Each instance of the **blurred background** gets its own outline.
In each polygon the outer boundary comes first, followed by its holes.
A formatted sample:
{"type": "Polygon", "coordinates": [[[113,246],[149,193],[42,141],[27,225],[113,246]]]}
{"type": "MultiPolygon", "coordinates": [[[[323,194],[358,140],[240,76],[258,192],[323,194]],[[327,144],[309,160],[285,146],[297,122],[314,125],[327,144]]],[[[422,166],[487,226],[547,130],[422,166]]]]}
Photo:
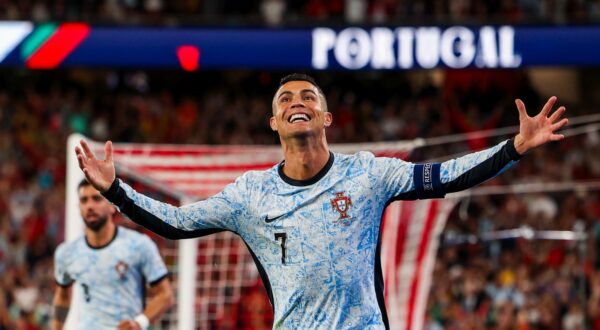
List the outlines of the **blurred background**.
{"type": "MultiPolygon", "coordinates": [[[[376,142],[463,136],[455,142],[429,145],[415,149],[406,159],[412,161],[440,160],[485,148],[510,137],[513,131],[503,134],[498,129],[519,124],[514,98],[522,98],[531,114],[538,112],[549,96],[556,95],[580,129],[561,142],[549,144],[524,157],[516,167],[484,185],[502,188],[499,194],[462,197],[448,219],[439,248],[426,313],[426,329],[600,329],[600,257],[596,254],[600,237],[600,137],[597,124],[600,105],[599,32],[600,0],[411,0],[252,0],[242,1],[190,0],[169,2],[160,0],[0,1],[0,21],[24,24],[21,28],[0,28],[0,108],[0,329],[48,329],[54,287],[52,258],[55,247],[65,239],[66,137],[78,132],[96,141],[223,145],[277,145],[277,136],[268,128],[272,97],[282,76],[297,71],[312,74],[325,92],[335,122],[327,132],[330,143],[376,142]],[[495,57],[483,64],[475,59],[461,65],[441,57],[432,66],[417,56],[402,66],[399,54],[389,66],[357,61],[363,45],[358,32],[348,44],[349,69],[331,41],[324,65],[310,49],[311,32],[318,28],[339,32],[351,26],[369,32],[372,27],[384,27],[393,32],[399,26],[415,28],[464,26],[475,35],[474,52],[486,57],[482,26],[514,26],[514,45],[504,55],[516,60],[502,66],[501,33],[494,34],[495,57]],[[269,60],[227,64],[228,57],[251,57],[243,52],[228,54],[221,63],[201,45],[169,56],[147,52],[147,58],[130,59],[162,32],[178,33],[185,46],[186,35],[216,29],[233,34],[261,31],[267,39],[261,39],[271,50],[269,60]],[[583,241],[518,238],[486,239],[487,233],[524,227],[536,230],[578,231],[587,234],[583,241]],[[63,22],[84,22],[89,38],[63,54],[39,40],[67,29],[63,22]],[[137,49],[120,48],[94,53],[119,29],[144,36],[142,28],[149,28],[148,39],[131,40],[137,49]],[[563,188],[524,193],[501,187],[525,183],[561,183],[563,188]],[[551,46],[566,41],[577,43],[578,48],[551,46]],[[492,133],[473,137],[464,134],[482,130],[492,133]],[[294,60],[296,52],[307,56],[294,60]]],[[[271,308],[260,282],[244,283],[236,301],[229,302],[217,317],[197,328],[224,329],[270,329],[272,320],[271,308]]],[[[156,238],[168,263],[174,264],[173,243],[156,238]]],[[[454,59],[463,59],[468,46],[460,46],[460,35],[453,46],[454,59]]],[[[371,58],[383,53],[373,36],[371,58]]],[[[170,198],[139,184],[138,188],[165,200],[170,198]]],[[[156,328],[169,328],[173,319],[164,319],[156,328]]],[[[120,220],[124,225],[133,226],[127,219],[120,220]]],[[[198,259],[198,263],[218,262],[198,259]]]]}

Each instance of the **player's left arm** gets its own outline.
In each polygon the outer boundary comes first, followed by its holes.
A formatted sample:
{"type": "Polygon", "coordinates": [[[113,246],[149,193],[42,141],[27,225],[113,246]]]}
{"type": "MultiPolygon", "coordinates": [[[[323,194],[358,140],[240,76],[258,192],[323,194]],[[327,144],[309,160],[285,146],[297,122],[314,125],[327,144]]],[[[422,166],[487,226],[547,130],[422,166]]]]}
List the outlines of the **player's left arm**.
{"type": "Polygon", "coordinates": [[[150,324],[154,322],[173,305],[174,301],[173,293],[169,279],[165,277],[157,283],[155,283],[149,287],[148,294],[149,298],[146,307],[142,313],[136,316],[134,320],[124,320],[119,323],[118,328],[120,330],[133,330],[146,329],[150,324]]]}
{"type": "Polygon", "coordinates": [[[169,279],[165,277],[157,283],[151,285],[148,292],[149,296],[149,300],[147,305],[144,310],[143,314],[147,316],[150,322],[154,322],[165,312],[174,304],[174,298],[172,289],[171,284],[169,279]]]}
{"type": "Polygon", "coordinates": [[[399,166],[389,166],[391,181],[386,182],[388,191],[394,192],[393,199],[416,199],[441,198],[446,194],[470,188],[496,176],[515,164],[523,155],[532,149],[551,141],[563,140],[564,136],[555,132],[569,123],[567,119],[561,119],[566,107],[561,106],[554,112],[550,114],[557,99],[553,96],[547,102],[539,113],[533,117],[529,117],[521,100],[515,100],[519,112],[520,130],[515,137],[490,148],[441,163],[419,164],[414,165],[396,160],[399,166]],[[404,171],[408,167],[412,167],[412,171],[404,171]]]}
{"type": "MultiPolygon", "coordinates": [[[[561,119],[566,109],[563,105],[551,114],[551,111],[557,99],[554,95],[546,103],[540,112],[535,117],[529,117],[522,101],[517,98],[516,103],[519,114],[520,129],[518,134],[513,138],[494,147],[482,151],[444,162],[439,165],[439,174],[441,191],[445,194],[470,188],[500,174],[511,166],[530,150],[551,141],[558,141],[563,139],[564,135],[555,133],[569,122],[567,118],[561,119]]],[[[416,179],[415,186],[419,183],[416,179]]]]}
{"type": "Polygon", "coordinates": [[[168,278],[168,271],[160,255],[157,245],[146,235],[140,237],[138,249],[141,252],[139,265],[140,271],[148,281],[149,287],[148,294],[149,298],[144,311],[132,320],[123,320],[119,325],[119,330],[130,329],[145,329],[150,324],[156,320],[173,305],[174,301],[173,294],[170,282],[168,278]]]}
{"type": "Polygon", "coordinates": [[[440,176],[441,184],[444,194],[470,188],[499,174],[511,166],[529,151],[548,142],[562,140],[564,135],[555,133],[569,122],[567,118],[561,119],[565,111],[565,106],[559,107],[554,113],[550,113],[557,99],[554,95],[546,103],[540,112],[535,117],[529,117],[522,101],[517,98],[516,103],[519,113],[520,129],[518,134],[507,142],[483,151],[471,154],[442,163],[440,167],[440,176]]]}

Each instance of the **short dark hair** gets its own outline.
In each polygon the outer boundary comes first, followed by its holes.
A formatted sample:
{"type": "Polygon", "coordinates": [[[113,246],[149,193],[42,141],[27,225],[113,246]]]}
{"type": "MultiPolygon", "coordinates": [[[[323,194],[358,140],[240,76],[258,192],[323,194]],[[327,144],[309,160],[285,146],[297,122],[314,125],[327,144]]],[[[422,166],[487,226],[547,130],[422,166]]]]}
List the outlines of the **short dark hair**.
{"type": "MultiPolygon", "coordinates": [[[[324,93],[320,87],[316,82],[314,78],[306,74],[300,73],[293,73],[283,77],[280,81],[280,87],[287,83],[291,81],[304,81],[308,82],[317,88],[320,95],[318,95],[323,105],[323,109],[326,113],[328,111],[326,98],[324,93]]],[[[275,95],[272,102],[273,114],[275,114],[275,95]]]]}
{"type": "Polygon", "coordinates": [[[78,190],[83,187],[92,186],[90,182],[88,181],[86,180],[88,179],[83,179],[83,181],[82,179],[78,185],[78,190]]]}
{"type": "Polygon", "coordinates": [[[300,73],[293,73],[283,77],[280,81],[280,85],[278,86],[281,86],[291,81],[305,81],[310,83],[315,86],[322,95],[325,95],[320,87],[316,82],[314,78],[306,74],[300,73]]]}

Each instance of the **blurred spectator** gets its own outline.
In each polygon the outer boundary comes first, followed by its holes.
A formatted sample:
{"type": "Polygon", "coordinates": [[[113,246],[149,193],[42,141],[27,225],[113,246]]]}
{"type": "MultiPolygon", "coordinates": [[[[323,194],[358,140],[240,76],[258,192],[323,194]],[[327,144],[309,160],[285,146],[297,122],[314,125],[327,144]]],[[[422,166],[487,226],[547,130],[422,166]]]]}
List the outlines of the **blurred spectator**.
{"type": "Polygon", "coordinates": [[[366,0],[345,0],[345,21],[350,24],[361,24],[365,23],[367,14],[368,5],[366,0]]]}
{"type": "Polygon", "coordinates": [[[284,0],[263,0],[261,4],[261,12],[264,20],[267,25],[272,26],[277,26],[281,25],[284,21],[284,16],[286,9],[286,4],[284,0]]]}
{"type": "Polygon", "coordinates": [[[189,25],[211,25],[216,24],[241,25],[263,24],[267,26],[292,25],[313,25],[317,22],[328,24],[503,24],[508,22],[513,24],[550,23],[556,24],[573,23],[577,24],[598,22],[600,15],[598,0],[569,0],[564,1],[542,0],[507,0],[503,1],[445,0],[430,1],[424,0],[405,1],[389,0],[252,0],[240,1],[198,0],[176,1],[150,0],[99,0],[86,2],[42,1],[0,1],[0,20],[32,20],[36,22],[47,22],[68,20],[87,21],[104,24],[189,25]]]}

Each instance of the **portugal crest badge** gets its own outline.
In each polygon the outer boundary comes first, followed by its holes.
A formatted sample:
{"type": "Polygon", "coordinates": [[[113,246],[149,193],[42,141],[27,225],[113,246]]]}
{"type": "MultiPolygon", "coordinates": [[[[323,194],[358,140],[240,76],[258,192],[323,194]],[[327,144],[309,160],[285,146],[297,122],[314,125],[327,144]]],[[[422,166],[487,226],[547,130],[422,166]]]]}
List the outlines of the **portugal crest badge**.
{"type": "Polygon", "coordinates": [[[340,216],[338,220],[341,220],[349,218],[348,213],[349,209],[352,204],[350,197],[346,196],[344,196],[344,192],[336,192],[336,197],[331,200],[331,204],[333,208],[333,210],[339,212],[340,216]]]}
{"type": "Polygon", "coordinates": [[[120,279],[123,280],[125,279],[128,268],[128,264],[121,260],[115,266],[115,268],[118,274],[120,279]]]}

